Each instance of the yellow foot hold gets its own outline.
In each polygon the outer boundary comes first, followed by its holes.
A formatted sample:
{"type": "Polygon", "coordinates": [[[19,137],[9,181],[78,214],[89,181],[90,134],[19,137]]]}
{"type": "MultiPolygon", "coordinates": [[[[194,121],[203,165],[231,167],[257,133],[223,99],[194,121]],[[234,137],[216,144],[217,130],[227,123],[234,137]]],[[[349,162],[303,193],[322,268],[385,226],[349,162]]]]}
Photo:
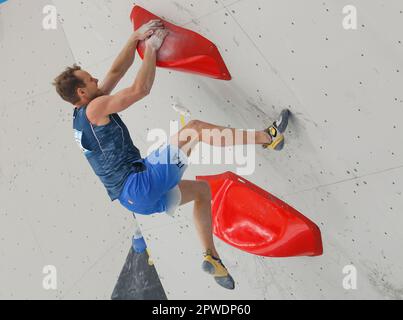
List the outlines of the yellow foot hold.
{"type": "Polygon", "coordinates": [[[146,249],[147,253],[149,258],[148,257],[148,262],[149,266],[153,266],[154,264],[153,259],[152,261],[151,255],[149,249],[146,249]]]}

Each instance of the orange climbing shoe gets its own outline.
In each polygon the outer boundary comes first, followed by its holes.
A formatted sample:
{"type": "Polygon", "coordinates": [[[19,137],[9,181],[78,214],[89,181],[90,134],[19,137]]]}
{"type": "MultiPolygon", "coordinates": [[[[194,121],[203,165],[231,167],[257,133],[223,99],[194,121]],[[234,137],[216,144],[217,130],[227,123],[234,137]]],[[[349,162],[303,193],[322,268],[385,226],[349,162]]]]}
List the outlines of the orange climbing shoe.
{"type": "Polygon", "coordinates": [[[283,134],[286,130],[288,123],[289,117],[291,114],[290,110],[286,109],[284,109],[281,113],[279,119],[273,123],[273,125],[266,129],[265,132],[269,134],[271,138],[272,142],[269,144],[265,144],[261,146],[265,149],[270,149],[278,151],[281,151],[284,147],[285,141],[284,134],[283,134]]]}
{"type": "Polygon", "coordinates": [[[221,260],[216,258],[212,256],[210,252],[206,252],[204,255],[204,260],[202,266],[203,271],[213,276],[216,282],[221,286],[226,289],[231,290],[235,290],[235,283],[233,279],[224,265],[221,260]]]}

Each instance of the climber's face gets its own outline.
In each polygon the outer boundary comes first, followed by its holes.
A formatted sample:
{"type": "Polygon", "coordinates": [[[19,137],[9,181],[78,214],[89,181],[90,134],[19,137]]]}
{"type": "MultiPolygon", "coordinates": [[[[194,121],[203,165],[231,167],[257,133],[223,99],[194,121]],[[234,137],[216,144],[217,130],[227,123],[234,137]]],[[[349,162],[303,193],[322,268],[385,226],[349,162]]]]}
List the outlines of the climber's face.
{"type": "Polygon", "coordinates": [[[82,104],[87,104],[91,101],[98,97],[103,95],[102,91],[99,89],[98,84],[99,80],[93,77],[92,76],[92,75],[87,72],[83,70],[77,70],[79,71],[75,71],[75,76],[82,80],[85,86],[77,89],[77,93],[78,95],[81,99],[82,104]]]}

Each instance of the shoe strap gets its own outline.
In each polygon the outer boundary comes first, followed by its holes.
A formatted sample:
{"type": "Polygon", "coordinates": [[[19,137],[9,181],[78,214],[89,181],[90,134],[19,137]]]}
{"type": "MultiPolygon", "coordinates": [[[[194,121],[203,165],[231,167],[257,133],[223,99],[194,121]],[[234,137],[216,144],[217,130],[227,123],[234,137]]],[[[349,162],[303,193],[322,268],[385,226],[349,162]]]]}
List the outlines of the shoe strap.
{"type": "Polygon", "coordinates": [[[263,144],[262,147],[265,149],[267,149],[271,147],[273,150],[281,141],[281,139],[280,139],[276,141],[277,138],[279,137],[280,133],[275,123],[272,126],[265,130],[266,133],[270,136],[272,140],[271,143],[267,144],[263,144]]]}
{"type": "Polygon", "coordinates": [[[279,134],[278,128],[276,127],[275,123],[265,131],[272,137],[272,139],[278,138],[277,137],[279,134]]]}

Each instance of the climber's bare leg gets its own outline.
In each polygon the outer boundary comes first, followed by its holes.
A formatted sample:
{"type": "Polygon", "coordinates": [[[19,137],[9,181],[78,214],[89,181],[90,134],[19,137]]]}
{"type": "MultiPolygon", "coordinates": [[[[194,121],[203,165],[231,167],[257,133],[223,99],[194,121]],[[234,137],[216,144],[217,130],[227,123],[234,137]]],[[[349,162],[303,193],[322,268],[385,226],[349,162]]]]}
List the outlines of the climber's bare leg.
{"type": "Polygon", "coordinates": [[[196,145],[201,142],[214,146],[219,146],[224,147],[228,146],[252,144],[262,145],[271,143],[271,137],[264,131],[256,131],[252,132],[240,129],[237,129],[220,126],[197,120],[191,121],[175,135],[171,138],[170,143],[176,145],[189,156],[196,145]]]}
{"type": "Polygon", "coordinates": [[[182,197],[181,205],[194,201],[194,206],[193,215],[195,224],[204,252],[212,251],[211,252],[213,256],[219,258],[219,255],[214,245],[212,224],[211,203],[211,192],[208,183],[203,181],[196,181],[182,180],[179,185],[182,197]]]}
{"type": "MultiPolygon", "coordinates": [[[[271,142],[271,138],[266,132],[262,131],[249,132],[237,129],[224,127],[196,120],[192,121],[175,135],[171,138],[170,143],[178,146],[183,152],[189,156],[194,147],[200,142],[204,142],[210,145],[223,147],[228,146],[251,144],[266,144],[271,142]]],[[[194,221],[203,247],[205,251],[211,250],[213,256],[219,258],[217,251],[214,245],[213,236],[211,208],[211,191],[207,182],[201,181],[185,181],[180,182],[179,186],[182,196],[182,205],[195,200],[194,209],[194,221]]]]}

